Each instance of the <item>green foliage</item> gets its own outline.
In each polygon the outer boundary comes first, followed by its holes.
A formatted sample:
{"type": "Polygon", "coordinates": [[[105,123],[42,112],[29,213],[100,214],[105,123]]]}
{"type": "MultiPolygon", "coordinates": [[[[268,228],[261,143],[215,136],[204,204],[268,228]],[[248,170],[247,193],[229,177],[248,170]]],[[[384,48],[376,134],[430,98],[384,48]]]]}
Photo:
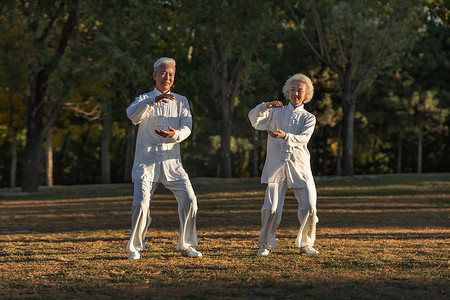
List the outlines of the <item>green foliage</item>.
{"type": "Polygon", "coordinates": [[[406,54],[402,60],[383,70],[384,76],[375,81],[372,90],[367,93],[369,100],[368,105],[362,107],[363,113],[368,116],[372,125],[369,125],[371,136],[369,140],[382,137],[386,146],[375,150],[388,157],[391,170],[395,170],[394,166],[400,160],[403,171],[409,172],[416,171],[415,165],[417,161],[417,145],[419,129],[422,125],[424,131],[423,142],[424,149],[423,153],[424,171],[436,170],[443,171],[450,167],[450,163],[445,157],[438,154],[448,151],[449,132],[448,128],[449,124],[448,111],[450,104],[450,97],[448,89],[449,74],[440,71],[447,68],[448,62],[448,37],[449,28],[445,24],[445,18],[438,17],[446,11],[445,5],[440,9],[436,9],[437,0],[426,3],[427,8],[422,16],[423,25],[417,33],[417,42],[411,52],[406,54]],[[402,157],[398,157],[399,148],[403,153],[402,157]]]}
{"type": "MultiPolygon", "coordinates": [[[[308,15],[312,8],[312,1],[204,1],[80,0],[78,18],[66,52],[50,75],[46,87],[45,102],[41,104],[44,124],[48,119],[47,112],[64,103],[52,130],[55,162],[55,184],[101,183],[100,162],[103,103],[112,103],[110,158],[113,182],[122,182],[130,121],[126,118],[125,109],[136,96],[153,88],[153,63],[158,57],[169,56],[178,60],[174,91],[187,96],[190,103],[194,121],[192,136],[182,143],[183,164],[192,177],[218,175],[219,151],[222,108],[214,85],[221,81],[229,83],[240,56],[243,62],[238,92],[232,101],[231,140],[232,173],[234,177],[258,176],[249,170],[255,161],[259,172],[265,160],[266,134],[255,132],[248,122],[247,112],[262,101],[279,100],[287,103],[280,90],[288,76],[300,72],[312,77],[315,87],[315,97],[304,107],[318,118],[315,132],[309,144],[314,174],[337,174],[340,157],[343,112],[340,107],[342,78],[330,67],[322,64],[298,33],[301,24],[310,40],[315,40],[314,19],[308,15]],[[218,63],[221,57],[226,63],[226,73],[217,72],[220,65],[211,61],[215,54],[218,63]],[[304,23],[296,24],[286,3],[292,3],[295,12],[304,23]]],[[[450,169],[449,106],[449,45],[448,6],[444,0],[419,2],[415,1],[344,1],[324,0],[315,2],[322,20],[333,63],[345,70],[350,67],[347,62],[352,61],[352,78],[355,82],[364,76],[364,68],[373,63],[373,72],[356,100],[358,111],[355,123],[355,173],[395,173],[400,147],[402,152],[402,171],[415,172],[418,123],[423,122],[424,138],[424,171],[444,171],[450,169]],[[387,35],[390,20],[396,25],[387,35]]],[[[11,148],[14,130],[18,132],[18,169],[19,183],[25,143],[26,103],[30,75],[47,70],[55,63],[54,50],[67,17],[68,1],[2,1],[0,8],[0,186],[8,186],[9,179],[11,148]]],[[[231,91],[225,88],[225,96],[231,91]]]]}

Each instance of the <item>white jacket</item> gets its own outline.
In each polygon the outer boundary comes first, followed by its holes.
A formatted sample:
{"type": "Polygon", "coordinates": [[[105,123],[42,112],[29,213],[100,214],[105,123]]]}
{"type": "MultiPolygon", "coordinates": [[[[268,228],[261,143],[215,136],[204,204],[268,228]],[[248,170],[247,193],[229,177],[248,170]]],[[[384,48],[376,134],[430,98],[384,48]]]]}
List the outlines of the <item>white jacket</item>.
{"type": "Polygon", "coordinates": [[[310,154],[307,148],[307,144],[313,133],[316,121],[315,116],[304,109],[303,105],[295,108],[290,104],[286,105],[282,108],[267,108],[267,103],[263,102],[249,112],[249,118],[253,127],[258,130],[270,130],[275,132],[280,129],[287,133],[285,139],[278,139],[268,136],[266,160],[261,177],[261,183],[275,183],[277,178],[286,178],[289,187],[297,188],[301,188],[314,183],[310,165],[310,154]],[[284,165],[286,172],[285,176],[277,176],[284,165]]]}
{"type": "Polygon", "coordinates": [[[176,98],[173,100],[168,100],[168,103],[163,102],[155,103],[155,97],[162,94],[156,88],[152,91],[138,96],[132,104],[126,110],[128,118],[136,125],[139,124],[136,145],[135,157],[132,172],[132,177],[133,181],[140,179],[154,182],[158,182],[162,179],[169,181],[173,181],[188,178],[187,174],[182,166],[180,152],[180,142],[184,140],[190,135],[192,126],[192,118],[188,101],[184,96],[175,93],[171,93],[176,98]],[[168,130],[169,126],[175,129],[175,134],[170,138],[165,138],[156,134],[154,130],[159,129],[168,130]]]}

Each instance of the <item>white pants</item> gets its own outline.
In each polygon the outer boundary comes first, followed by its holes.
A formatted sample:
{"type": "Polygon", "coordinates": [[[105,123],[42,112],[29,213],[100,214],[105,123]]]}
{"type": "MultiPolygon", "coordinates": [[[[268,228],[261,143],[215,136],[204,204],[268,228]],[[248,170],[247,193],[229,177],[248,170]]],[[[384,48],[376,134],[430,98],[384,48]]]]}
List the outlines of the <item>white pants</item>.
{"type": "MultiPolygon", "coordinates": [[[[286,191],[288,187],[286,181],[279,183],[269,183],[266,191],[264,204],[261,210],[261,218],[262,226],[257,246],[261,248],[271,249],[277,247],[275,232],[279,225],[281,220],[286,191]]],[[[315,185],[312,183],[304,188],[292,188],[295,196],[299,205],[297,217],[299,221],[300,226],[295,243],[297,247],[313,246],[315,240],[316,224],[318,221],[316,214],[316,201],[317,197],[315,185]]]]}
{"type": "MultiPolygon", "coordinates": [[[[178,203],[178,209],[180,224],[180,231],[178,239],[178,243],[176,249],[180,251],[185,250],[191,246],[193,247],[198,245],[196,229],[197,201],[196,197],[189,179],[174,181],[165,181],[160,182],[173,193],[178,203]]],[[[125,252],[135,252],[145,250],[145,238],[147,230],[151,222],[150,209],[150,201],[159,182],[154,182],[139,180],[134,181],[134,198],[132,208],[132,222],[130,238],[125,252]]]]}

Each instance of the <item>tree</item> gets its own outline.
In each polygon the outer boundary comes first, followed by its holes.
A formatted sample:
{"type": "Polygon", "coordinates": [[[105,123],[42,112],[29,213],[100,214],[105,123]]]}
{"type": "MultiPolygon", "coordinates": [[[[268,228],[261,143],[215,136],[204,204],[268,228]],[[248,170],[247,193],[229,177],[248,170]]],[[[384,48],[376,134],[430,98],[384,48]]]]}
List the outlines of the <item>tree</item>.
{"type": "Polygon", "coordinates": [[[361,1],[357,0],[341,1],[315,1],[311,0],[304,12],[299,10],[306,8],[306,5],[299,5],[286,1],[288,7],[294,18],[302,36],[311,50],[322,62],[339,75],[341,87],[341,105],[343,113],[343,175],[354,175],[354,163],[353,158],[354,148],[354,124],[357,98],[362,89],[375,77],[380,69],[391,63],[406,51],[412,44],[411,34],[414,34],[419,6],[413,1],[361,1]],[[316,32],[316,44],[312,39],[308,32],[316,32]]]}
{"type": "MultiPolygon", "coordinates": [[[[48,92],[55,73],[60,67],[70,47],[69,43],[74,34],[77,22],[78,1],[65,2],[43,1],[12,1],[2,6],[2,14],[11,27],[16,29],[8,42],[14,44],[19,42],[23,50],[17,54],[21,55],[24,62],[27,81],[27,92],[23,99],[26,104],[27,134],[27,139],[24,156],[22,191],[33,192],[38,191],[38,186],[41,180],[42,143],[47,133],[54,122],[64,101],[64,97],[57,97],[58,101],[54,107],[50,116],[45,123],[45,103],[48,98],[48,92]]],[[[65,84],[61,94],[65,94],[69,87],[65,84]]]]}
{"type": "Polygon", "coordinates": [[[392,165],[392,169],[399,173],[403,171],[447,171],[450,161],[448,157],[449,133],[448,129],[449,119],[442,116],[450,107],[448,86],[449,78],[448,72],[442,72],[448,65],[449,48],[448,39],[450,28],[448,24],[448,8],[442,0],[424,2],[424,8],[420,16],[422,25],[417,35],[417,41],[411,51],[407,53],[398,61],[382,70],[383,76],[376,79],[371,90],[368,90],[365,96],[367,100],[364,107],[360,107],[366,115],[374,116],[369,123],[373,125],[371,131],[391,147],[386,149],[378,148],[377,152],[381,152],[396,160],[392,165]],[[421,163],[426,160],[426,164],[421,163]]]}
{"type": "Polygon", "coordinates": [[[18,138],[19,133],[25,128],[25,124],[24,117],[26,108],[22,100],[25,96],[26,85],[25,84],[26,79],[25,75],[22,71],[25,67],[22,57],[18,55],[22,49],[21,43],[9,43],[8,41],[15,37],[15,33],[19,28],[7,26],[8,22],[8,18],[3,12],[3,6],[0,18],[0,88],[0,122],[7,125],[7,134],[11,140],[9,172],[9,187],[15,187],[17,182],[18,154],[19,143],[18,138]]]}
{"type": "Polygon", "coordinates": [[[411,92],[404,96],[408,101],[408,108],[413,109],[414,115],[411,111],[411,116],[415,119],[417,139],[416,168],[417,172],[422,172],[424,168],[446,171],[450,163],[447,155],[450,143],[448,110],[450,109],[450,92],[448,85],[450,78],[449,72],[443,71],[448,69],[450,59],[449,56],[450,52],[448,38],[450,33],[449,18],[450,7],[445,0],[431,0],[425,2],[422,18],[423,24],[418,36],[419,39],[410,55],[405,57],[402,67],[405,77],[414,79],[411,85],[411,92]],[[426,165],[421,164],[423,159],[427,161],[426,165]],[[428,150],[424,151],[425,146],[428,150]]]}
{"type": "MultiPolygon", "coordinates": [[[[167,28],[174,19],[170,14],[174,7],[169,3],[164,4],[159,1],[138,1],[132,2],[124,0],[116,0],[103,3],[91,2],[91,10],[97,9],[97,14],[99,27],[95,37],[95,42],[91,45],[90,56],[96,63],[90,75],[100,90],[97,94],[96,99],[101,104],[102,113],[101,163],[102,183],[111,183],[110,151],[111,135],[111,126],[116,119],[127,123],[128,133],[133,134],[133,126],[126,118],[125,108],[141,93],[147,92],[152,84],[153,63],[166,50],[166,46],[158,44],[169,40],[172,35],[167,28]]],[[[128,179],[131,172],[131,160],[134,138],[127,139],[126,154],[128,163],[125,172],[128,179]]]]}
{"type": "MultiPolygon", "coordinates": [[[[24,128],[25,124],[22,117],[24,113],[25,108],[22,104],[20,98],[20,92],[14,90],[15,83],[11,82],[2,76],[0,80],[6,85],[0,90],[0,120],[7,125],[7,136],[10,136],[11,142],[9,172],[9,187],[16,187],[18,156],[18,143],[19,145],[18,136],[20,131],[24,128]]],[[[7,143],[6,138],[4,143],[7,143]]]]}
{"type": "Polygon", "coordinates": [[[417,172],[422,174],[422,169],[423,145],[425,137],[425,132],[430,132],[441,133],[448,129],[443,125],[449,113],[449,109],[443,109],[439,107],[439,100],[435,98],[436,92],[432,91],[419,92],[414,91],[411,98],[406,100],[409,114],[411,117],[411,121],[417,126],[414,126],[414,131],[417,136],[417,172]]]}
{"type": "Polygon", "coordinates": [[[316,153],[317,157],[321,152],[322,154],[321,160],[322,164],[322,175],[327,175],[328,155],[328,146],[331,146],[332,150],[336,156],[336,172],[339,176],[340,168],[340,157],[339,153],[340,145],[339,141],[334,138],[330,138],[328,133],[331,128],[338,126],[338,122],[342,120],[342,109],[334,109],[330,93],[326,93],[321,100],[317,106],[321,113],[315,113],[317,121],[316,127],[318,128],[318,135],[320,140],[317,144],[318,148],[316,153]]]}
{"type": "Polygon", "coordinates": [[[211,1],[197,0],[183,3],[185,11],[186,20],[190,25],[191,30],[195,31],[194,46],[194,55],[200,55],[204,57],[204,62],[210,77],[212,89],[212,97],[218,101],[221,116],[220,165],[220,177],[232,177],[231,150],[232,117],[240,87],[242,75],[245,70],[246,62],[250,62],[262,40],[264,29],[270,22],[270,1],[249,1],[221,0],[211,1]]]}

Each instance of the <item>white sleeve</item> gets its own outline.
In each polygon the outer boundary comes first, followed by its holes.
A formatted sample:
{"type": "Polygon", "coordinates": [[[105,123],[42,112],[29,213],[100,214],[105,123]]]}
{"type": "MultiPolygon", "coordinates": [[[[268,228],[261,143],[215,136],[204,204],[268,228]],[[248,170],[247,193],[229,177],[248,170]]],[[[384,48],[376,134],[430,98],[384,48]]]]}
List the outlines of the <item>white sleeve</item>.
{"type": "Polygon", "coordinates": [[[250,121],[253,127],[258,130],[265,130],[269,129],[272,114],[271,113],[271,109],[267,109],[267,103],[263,102],[251,110],[248,115],[250,121]]]}
{"type": "Polygon", "coordinates": [[[145,94],[137,97],[133,103],[126,109],[127,115],[134,125],[141,123],[145,116],[150,106],[154,104],[155,98],[145,94]]]}

